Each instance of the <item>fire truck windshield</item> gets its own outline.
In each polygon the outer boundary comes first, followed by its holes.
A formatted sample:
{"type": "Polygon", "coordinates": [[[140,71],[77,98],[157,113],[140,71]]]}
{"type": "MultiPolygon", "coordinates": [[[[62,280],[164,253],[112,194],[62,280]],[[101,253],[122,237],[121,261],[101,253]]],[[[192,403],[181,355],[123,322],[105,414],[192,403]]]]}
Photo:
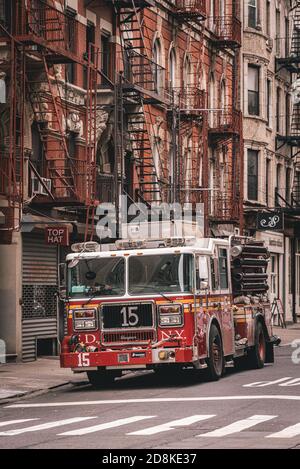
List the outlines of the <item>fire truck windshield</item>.
{"type": "Polygon", "coordinates": [[[121,296],[125,294],[125,262],[124,258],[116,257],[118,258],[100,258],[80,259],[76,265],[68,269],[68,289],[70,297],[95,296],[121,296]]]}
{"type": "Polygon", "coordinates": [[[160,292],[167,293],[177,293],[192,292],[193,286],[193,256],[190,254],[166,254],[162,255],[129,256],[129,294],[133,295],[142,294],[147,294],[160,292]]]}

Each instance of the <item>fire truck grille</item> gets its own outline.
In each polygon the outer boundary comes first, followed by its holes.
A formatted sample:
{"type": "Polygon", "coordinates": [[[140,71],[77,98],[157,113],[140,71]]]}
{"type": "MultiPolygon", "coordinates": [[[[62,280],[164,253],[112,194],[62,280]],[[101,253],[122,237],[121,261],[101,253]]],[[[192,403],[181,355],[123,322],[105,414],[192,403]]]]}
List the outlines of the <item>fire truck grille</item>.
{"type": "Polygon", "coordinates": [[[144,344],[155,341],[155,330],[149,330],[147,331],[141,331],[107,332],[102,333],[102,343],[106,345],[116,344],[144,344]]]}
{"type": "Polygon", "coordinates": [[[104,331],[114,329],[137,329],[141,328],[146,329],[154,328],[153,303],[129,303],[127,304],[107,304],[102,306],[101,316],[102,322],[102,328],[104,331]]]}

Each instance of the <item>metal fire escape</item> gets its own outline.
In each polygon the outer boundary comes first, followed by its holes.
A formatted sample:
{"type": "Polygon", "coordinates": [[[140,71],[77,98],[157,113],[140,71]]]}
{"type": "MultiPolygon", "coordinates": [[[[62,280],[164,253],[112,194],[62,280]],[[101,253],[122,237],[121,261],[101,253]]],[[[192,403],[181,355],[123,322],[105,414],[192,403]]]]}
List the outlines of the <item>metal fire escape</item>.
{"type": "MultiPolygon", "coordinates": [[[[122,86],[122,91],[114,94],[121,101],[114,103],[127,119],[126,123],[128,144],[130,145],[136,170],[136,175],[133,184],[134,190],[132,195],[135,201],[144,201],[150,204],[164,200],[167,180],[159,143],[159,137],[155,131],[155,118],[153,113],[152,104],[165,104],[165,98],[159,88],[159,82],[163,74],[163,68],[152,60],[150,51],[146,44],[148,38],[146,37],[147,31],[144,25],[143,14],[145,8],[155,6],[153,1],[132,0],[124,1],[113,0],[121,39],[121,46],[120,51],[122,67],[121,73],[116,79],[116,86],[122,86]]],[[[119,148],[117,152],[117,164],[119,168],[119,186],[116,193],[122,193],[122,184],[123,175],[121,169],[123,165],[124,148],[119,148]]]]}
{"type": "Polygon", "coordinates": [[[232,75],[232,92],[228,93],[225,89],[219,103],[215,103],[216,109],[209,109],[208,122],[208,143],[220,157],[215,160],[216,166],[214,170],[214,180],[213,187],[218,189],[210,193],[210,221],[214,223],[239,225],[241,229],[243,225],[243,186],[242,182],[243,170],[243,152],[242,119],[238,97],[241,37],[241,27],[239,2],[234,0],[230,2],[224,2],[224,10],[222,15],[209,18],[211,34],[211,42],[215,50],[227,50],[233,54],[232,75]]]}
{"type": "Polygon", "coordinates": [[[0,40],[8,46],[8,59],[3,61],[1,65],[1,72],[7,76],[11,83],[7,100],[7,106],[2,118],[7,131],[2,137],[0,149],[0,196],[4,196],[7,203],[7,207],[1,207],[1,211],[5,217],[5,221],[0,233],[1,241],[5,243],[10,243],[12,239],[12,231],[19,229],[22,208],[23,194],[24,141],[24,101],[23,99],[25,91],[25,63],[24,48],[14,38],[5,24],[0,24],[0,40]]]}
{"type": "Polygon", "coordinates": [[[9,138],[10,144],[9,153],[10,157],[6,168],[1,158],[1,181],[6,181],[6,186],[13,190],[14,196],[6,191],[7,200],[18,199],[22,204],[23,190],[24,147],[24,123],[25,101],[29,100],[34,118],[39,134],[43,156],[43,174],[41,174],[29,158],[29,169],[44,189],[44,195],[35,196],[33,203],[55,205],[90,205],[94,196],[94,177],[93,173],[95,154],[96,116],[95,109],[97,99],[91,88],[97,86],[94,78],[88,79],[87,102],[87,111],[91,122],[90,126],[85,125],[83,130],[86,143],[86,149],[84,157],[80,159],[70,153],[68,145],[67,112],[75,109],[81,115],[85,113],[85,109],[67,102],[65,88],[57,77],[54,67],[61,65],[63,70],[67,63],[80,64],[86,68],[90,77],[95,77],[97,62],[94,49],[89,54],[88,60],[83,61],[73,48],[72,39],[76,37],[78,24],[75,18],[63,12],[63,4],[59,10],[54,1],[34,0],[18,0],[13,3],[11,12],[13,20],[9,32],[2,29],[1,36],[11,48],[11,59],[10,88],[11,104],[9,138]],[[19,177],[18,189],[15,181],[19,177]],[[20,176],[16,176],[19,170],[20,176]]]}
{"type": "Polygon", "coordinates": [[[195,0],[183,1],[179,0],[174,6],[172,12],[178,24],[184,24],[187,29],[186,60],[188,64],[182,78],[182,84],[178,89],[171,84],[169,92],[172,96],[172,101],[168,112],[170,125],[172,129],[173,170],[171,191],[169,201],[182,203],[189,202],[195,207],[197,203],[203,202],[207,209],[205,201],[207,194],[202,188],[207,184],[205,178],[206,172],[201,170],[207,165],[207,137],[206,115],[203,111],[206,107],[206,92],[199,87],[199,67],[202,59],[203,49],[203,21],[207,18],[206,4],[205,0],[195,0]]]}
{"type": "Polygon", "coordinates": [[[293,2],[291,11],[292,27],[292,34],[288,47],[286,48],[287,52],[285,57],[276,57],[276,68],[278,73],[283,68],[290,72],[293,81],[292,90],[292,112],[286,127],[285,135],[277,135],[277,151],[285,144],[290,146],[292,151],[292,156],[294,163],[294,175],[291,187],[291,196],[289,201],[284,200],[281,194],[276,193],[277,197],[276,205],[280,206],[282,201],[293,213],[300,210],[300,3],[298,0],[293,2]]]}

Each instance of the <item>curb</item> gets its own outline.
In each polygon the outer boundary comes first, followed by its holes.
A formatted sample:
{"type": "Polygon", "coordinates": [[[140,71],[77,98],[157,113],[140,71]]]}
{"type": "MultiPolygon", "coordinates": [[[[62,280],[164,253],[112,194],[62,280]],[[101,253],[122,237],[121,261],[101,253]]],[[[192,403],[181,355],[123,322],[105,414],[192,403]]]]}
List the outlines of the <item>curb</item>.
{"type": "Polygon", "coordinates": [[[73,383],[69,381],[57,385],[51,386],[47,388],[39,389],[28,391],[27,391],[23,394],[20,393],[7,398],[0,399],[0,406],[4,404],[10,403],[15,401],[17,400],[24,399],[37,396],[42,395],[52,390],[66,386],[73,383]]]}

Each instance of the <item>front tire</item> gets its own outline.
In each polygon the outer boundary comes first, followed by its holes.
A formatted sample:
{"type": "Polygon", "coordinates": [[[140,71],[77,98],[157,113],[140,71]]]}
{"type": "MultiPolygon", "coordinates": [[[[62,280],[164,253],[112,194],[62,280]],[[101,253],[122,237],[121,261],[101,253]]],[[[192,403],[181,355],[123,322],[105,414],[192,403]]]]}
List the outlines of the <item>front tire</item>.
{"type": "Polygon", "coordinates": [[[255,329],[255,344],[253,348],[249,351],[248,356],[248,362],[251,368],[258,369],[263,368],[266,360],[266,340],[264,332],[262,323],[258,322],[255,329]]]}
{"type": "Polygon", "coordinates": [[[224,358],[222,341],[220,333],[216,325],[213,323],[210,329],[209,340],[209,356],[207,359],[208,370],[209,376],[211,380],[216,381],[220,379],[224,371],[224,358]]]}

